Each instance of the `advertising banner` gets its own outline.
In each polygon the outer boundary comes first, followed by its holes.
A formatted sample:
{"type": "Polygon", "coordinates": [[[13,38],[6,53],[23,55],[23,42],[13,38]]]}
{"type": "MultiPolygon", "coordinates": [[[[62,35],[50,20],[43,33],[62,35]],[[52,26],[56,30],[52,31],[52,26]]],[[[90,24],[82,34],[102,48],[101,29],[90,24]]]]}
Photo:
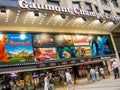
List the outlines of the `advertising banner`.
{"type": "Polygon", "coordinates": [[[47,47],[54,46],[54,42],[53,35],[45,34],[35,34],[33,37],[33,43],[34,47],[47,47]]]}
{"type": "Polygon", "coordinates": [[[90,48],[92,52],[92,56],[102,55],[111,54],[112,54],[113,50],[112,52],[112,46],[111,45],[109,36],[105,35],[98,36],[92,35],[88,37],[90,37],[90,41],[89,39],[90,43],[90,48]]]}
{"type": "Polygon", "coordinates": [[[55,44],[57,47],[68,46],[73,46],[74,45],[73,40],[73,39],[72,35],[65,35],[61,34],[59,35],[55,35],[54,40],[55,38],[55,44]]]}
{"type": "Polygon", "coordinates": [[[84,57],[91,56],[91,53],[90,46],[77,46],[75,47],[76,53],[76,57],[84,57]]]}
{"type": "Polygon", "coordinates": [[[73,38],[75,47],[77,45],[89,45],[89,43],[88,36],[86,35],[74,35],[73,38]]]}
{"type": "Polygon", "coordinates": [[[40,61],[45,61],[56,60],[57,59],[56,50],[55,48],[34,48],[35,58],[35,60],[40,61]]]}
{"type": "Polygon", "coordinates": [[[67,59],[74,57],[76,57],[75,47],[73,46],[69,46],[71,47],[65,46],[67,47],[57,47],[56,50],[58,55],[58,59],[62,58],[67,59]]]}
{"type": "Polygon", "coordinates": [[[26,62],[30,62],[34,61],[33,54],[32,39],[30,34],[1,34],[0,37],[0,63],[17,63],[26,62]]]}

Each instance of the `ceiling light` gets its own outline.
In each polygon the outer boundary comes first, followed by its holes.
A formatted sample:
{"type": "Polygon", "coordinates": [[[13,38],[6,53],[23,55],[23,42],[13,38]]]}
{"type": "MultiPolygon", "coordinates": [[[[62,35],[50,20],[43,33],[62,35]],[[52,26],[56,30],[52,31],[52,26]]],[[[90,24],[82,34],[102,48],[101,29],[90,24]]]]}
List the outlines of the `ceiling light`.
{"type": "Polygon", "coordinates": [[[113,25],[115,23],[111,22],[108,22],[108,25],[113,25]]]}
{"type": "Polygon", "coordinates": [[[61,14],[62,19],[65,19],[65,14],[61,14]]]}
{"type": "Polygon", "coordinates": [[[56,19],[59,20],[63,19],[62,18],[61,15],[56,15],[56,19]]]}
{"type": "Polygon", "coordinates": [[[83,18],[78,18],[77,17],[76,22],[84,22],[83,18]]]}
{"type": "Polygon", "coordinates": [[[118,23],[115,21],[112,22],[116,25],[118,23]]]}
{"type": "Polygon", "coordinates": [[[86,21],[87,21],[86,17],[82,17],[83,20],[86,21]]]}
{"type": "Polygon", "coordinates": [[[100,21],[98,20],[94,20],[93,23],[96,24],[100,23],[100,21]]]}

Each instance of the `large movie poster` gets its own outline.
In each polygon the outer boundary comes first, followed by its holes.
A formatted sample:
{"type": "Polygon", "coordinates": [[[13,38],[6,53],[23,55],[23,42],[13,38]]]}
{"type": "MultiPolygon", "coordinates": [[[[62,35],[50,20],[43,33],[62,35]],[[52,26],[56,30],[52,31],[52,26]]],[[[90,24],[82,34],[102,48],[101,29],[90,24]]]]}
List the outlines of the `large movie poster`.
{"type": "Polygon", "coordinates": [[[35,34],[33,37],[33,43],[34,47],[47,47],[54,46],[54,41],[53,37],[54,39],[53,35],[45,34],[35,34]]]}
{"type": "Polygon", "coordinates": [[[77,45],[89,45],[89,43],[88,36],[86,35],[74,35],[73,38],[75,47],[77,45]]]}
{"type": "Polygon", "coordinates": [[[43,61],[56,60],[57,59],[56,50],[55,48],[34,48],[35,57],[36,61],[43,61]]]}
{"type": "Polygon", "coordinates": [[[73,40],[73,39],[72,35],[67,35],[61,34],[59,35],[55,35],[54,40],[55,38],[55,45],[58,47],[69,46],[73,46],[74,45],[73,40]]]}
{"type": "Polygon", "coordinates": [[[0,63],[11,63],[30,62],[34,61],[33,55],[32,40],[32,39],[30,34],[1,34],[0,37],[0,63]]]}
{"type": "Polygon", "coordinates": [[[77,46],[75,47],[76,53],[76,57],[84,57],[91,56],[92,53],[90,49],[90,46],[77,46]]]}
{"type": "Polygon", "coordinates": [[[76,53],[75,48],[74,46],[68,46],[64,47],[57,47],[56,50],[57,51],[58,59],[62,58],[67,59],[74,57],[76,57],[76,53]]]}
{"type": "Polygon", "coordinates": [[[113,51],[112,50],[111,44],[109,40],[111,40],[108,38],[110,37],[106,35],[100,36],[91,35],[90,37],[89,35],[90,48],[92,52],[92,56],[103,55],[108,54],[112,54],[113,51]]]}

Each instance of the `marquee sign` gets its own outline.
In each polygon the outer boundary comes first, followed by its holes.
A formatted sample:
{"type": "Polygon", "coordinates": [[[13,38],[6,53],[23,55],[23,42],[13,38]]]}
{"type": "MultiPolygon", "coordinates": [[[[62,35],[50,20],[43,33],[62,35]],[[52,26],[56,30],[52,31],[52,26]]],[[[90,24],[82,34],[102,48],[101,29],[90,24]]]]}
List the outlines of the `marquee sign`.
{"type": "Polygon", "coordinates": [[[108,14],[103,14],[94,12],[86,11],[83,10],[78,8],[75,8],[72,10],[69,8],[57,6],[47,5],[42,4],[38,3],[30,2],[22,0],[19,0],[18,3],[20,8],[24,9],[37,10],[39,11],[40,10],[54,11],[59,13],[63,13],[76,15],[80,15],[94,17],[98,19],[106,19],[114,21],[119,21],[120,19],[120,17],[116,16],[112,16],[108,14]]]}

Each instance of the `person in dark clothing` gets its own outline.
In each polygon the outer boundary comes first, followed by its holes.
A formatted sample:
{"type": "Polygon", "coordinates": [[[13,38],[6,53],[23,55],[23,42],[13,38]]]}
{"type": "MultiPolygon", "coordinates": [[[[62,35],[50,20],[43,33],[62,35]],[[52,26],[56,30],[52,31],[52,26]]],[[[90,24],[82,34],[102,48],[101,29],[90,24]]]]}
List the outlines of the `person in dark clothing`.
{"type": "Polygon", "coordinates": [[[54,79],[51,72],[50,74],[49,72],[49,78],[48,76],[49,85],[48,83],[49,90],[55,90],[54,85],[54,79]]]}

